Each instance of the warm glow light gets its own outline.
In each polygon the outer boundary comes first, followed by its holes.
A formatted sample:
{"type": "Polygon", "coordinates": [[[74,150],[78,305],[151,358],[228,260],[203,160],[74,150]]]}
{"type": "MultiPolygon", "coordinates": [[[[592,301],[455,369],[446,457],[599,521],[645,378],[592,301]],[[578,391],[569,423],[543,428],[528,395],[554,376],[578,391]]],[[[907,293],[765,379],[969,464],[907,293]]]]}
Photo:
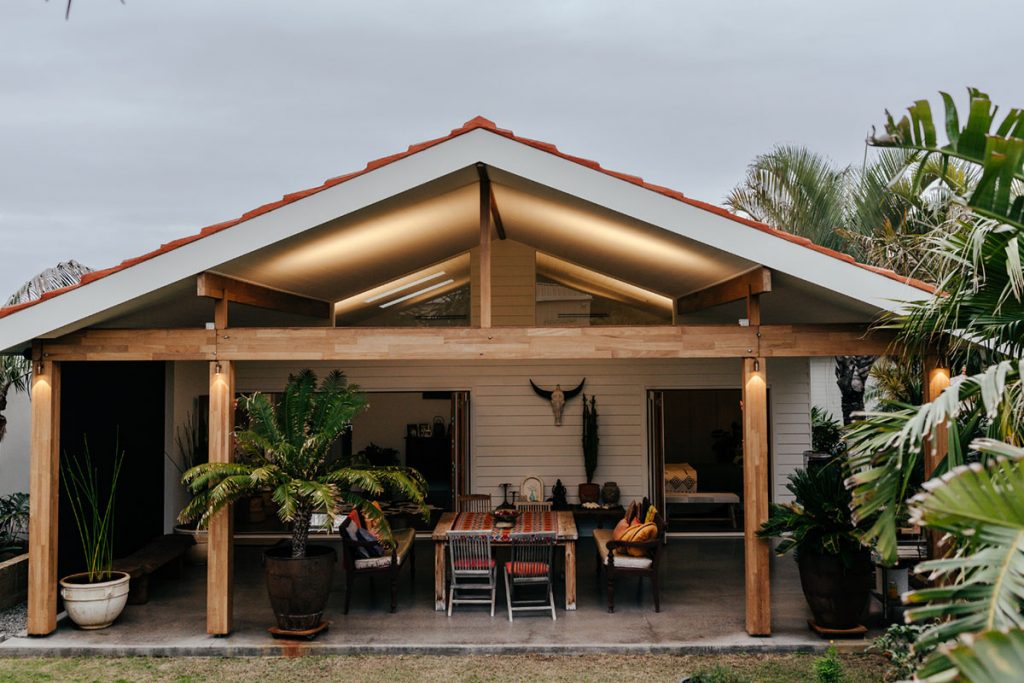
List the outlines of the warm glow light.
{"type": "Polygon", "coordinates": [[[215,374],[221,374],[222,372],[222,367],[220,362],[215,363],[215,374]]]}
{"type": "Polygon", "coordinates": [[[391,295],[400,292],[445,275],[444,270],[425,276],[405,284],[394,287],[365,300],[366,303],[373,303],[379,300],[386,298],[391,295]]]}
{"type": "Polygon", "coordinates": [[[386,308],[416,297],[426,293],[440,288],[453,283],[455,279],[449,278],[450,279],[434,284],[380,305],[380,308],[386,308]]]}

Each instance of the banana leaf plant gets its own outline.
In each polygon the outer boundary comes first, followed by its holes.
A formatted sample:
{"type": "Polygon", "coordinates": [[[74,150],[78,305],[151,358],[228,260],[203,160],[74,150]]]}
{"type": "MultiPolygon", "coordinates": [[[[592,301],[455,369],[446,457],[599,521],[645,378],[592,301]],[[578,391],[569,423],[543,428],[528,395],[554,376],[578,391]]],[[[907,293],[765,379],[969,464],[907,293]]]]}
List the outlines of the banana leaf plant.
{"type": "Polygon", "coordinates": [[[382,467],[353,465],[332,461],[331,448],[351,426],[352,419],[367,407],[367,397],[339,371],[332,371],[320,383],[314,371],[306,369],[290,377],[282,398],[275,407],[267,395],[258,392],[239,400],[239,407],[249,424],[235,434],[240,458],[236,463],[203,463],[189,469],[182,478],[195,496],[179,514],[179,522],[197,521],[200,528],[205,527],[213,515],[235,501],[269,488],[282,521],[291,525],[291,553],[294,558],[305,557],[312,513],[323,513],[333,523],[343,503],[352,504],[377,529],[386,543],[393,543],[390,527],[382,512],[371,502],[387,489],[405,496],[428,514],[425,504],[426,482],[418,472],[410,468],[396,466],[382,467]]]}

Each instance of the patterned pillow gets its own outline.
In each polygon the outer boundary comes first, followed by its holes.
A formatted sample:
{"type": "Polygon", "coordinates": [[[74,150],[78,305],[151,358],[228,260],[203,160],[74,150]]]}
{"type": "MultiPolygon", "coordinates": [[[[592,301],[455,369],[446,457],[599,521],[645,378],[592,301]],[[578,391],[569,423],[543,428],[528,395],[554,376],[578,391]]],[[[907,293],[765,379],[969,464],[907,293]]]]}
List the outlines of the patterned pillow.
{"type": "MultiPolygon", "coordinates": [[[[628,542],[643,542],[652,540],[656,538],[658,533],[657,526],[653,523],[649,523],[630,526],[623,535],[620,540],[628,542]]],[[[644,557],[647,553],[646,549],[634,548],[626,548],[624,549],[616,549],[616,554],[627,554],[637,557],[644,557]]]]}
{"type": "MultiPolygon", "coordinates": [[[[384,555],[387,550],[378,542],[371,546],[360,546],[356,548],[357,554],[363,558],[379,557],[384,555]]],[[[377,537],[367,529],[359,528],[356,533],[357,540],[366,542],[369,541],[378,541],[377,537]]]]}

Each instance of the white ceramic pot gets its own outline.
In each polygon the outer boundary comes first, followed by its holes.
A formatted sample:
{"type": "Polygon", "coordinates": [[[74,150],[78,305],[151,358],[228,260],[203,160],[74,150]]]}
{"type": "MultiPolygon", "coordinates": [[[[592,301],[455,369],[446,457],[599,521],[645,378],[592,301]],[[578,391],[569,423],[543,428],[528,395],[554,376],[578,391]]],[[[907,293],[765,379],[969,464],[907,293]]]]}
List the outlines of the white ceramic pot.
{"type": "Polygon", "coordinates": [[[111,580],[99,583],[85,583],[86,573],[74,574],[60,580],[61,594],[69,618],[82,629],[93,630],[110,626],[122,612],[127,601],[130,577],[127,573],[114,571],[111,580]]]}

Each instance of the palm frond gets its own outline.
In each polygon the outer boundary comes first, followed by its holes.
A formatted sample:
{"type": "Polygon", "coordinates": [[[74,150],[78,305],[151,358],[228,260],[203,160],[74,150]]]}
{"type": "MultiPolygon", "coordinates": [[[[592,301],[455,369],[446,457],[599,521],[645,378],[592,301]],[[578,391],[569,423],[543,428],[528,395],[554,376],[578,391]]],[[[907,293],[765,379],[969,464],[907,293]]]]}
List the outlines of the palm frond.
{"type": "Polygon", "coordinates": [[[955,643],[940,646],[938,654],[930,659],[917,673],[915,679],[924,683],[1004,683],[1019,679],[1024,668],[1024,631],[1013,629],[1006,631],[992,630],[964,637],[955,643]]]}

